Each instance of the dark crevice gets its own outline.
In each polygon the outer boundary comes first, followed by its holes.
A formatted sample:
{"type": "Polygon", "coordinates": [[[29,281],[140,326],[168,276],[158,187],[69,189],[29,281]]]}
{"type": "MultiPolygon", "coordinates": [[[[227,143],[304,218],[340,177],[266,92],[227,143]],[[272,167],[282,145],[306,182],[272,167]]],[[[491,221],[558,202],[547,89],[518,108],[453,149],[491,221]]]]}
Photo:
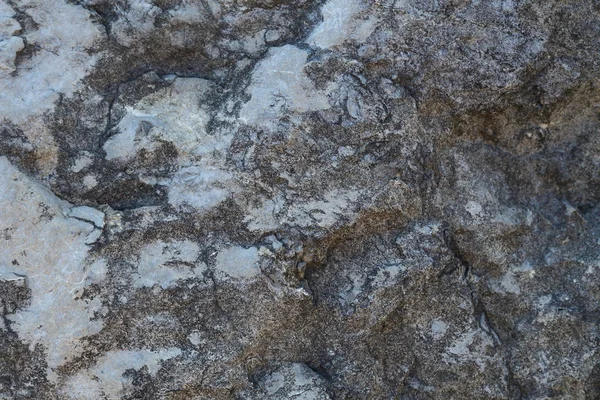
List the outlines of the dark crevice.
{"type": "Polygon", "coordinates": [[[451,265],[444,268],[438,276],[449,275],[462,266],[462,279],[466,284],[469,290],[473,311],[473,316],[480,328],[491,337],[495,345],[501,345],[501,340],[488,316],[488,313],[475,288],[470,278],[470,263],[463,254],[459,246],[456,241],[450,227],[443,230],[443,237],[446,244],[452,253],[458,265],[451,265]]]}
{"type": "Polygon", "coordinates": [[[328,382],[332,380],[332,376],[327,369],[323,363],[319,362],[313,363],[314,362],[309,362],[305,364],[309,368],[319,376],[328,382]]]}
{"type": "Polygon", "coordinates": [[[12,335],[16,336],[16,332],[13,330],[11,326],[13,322],[12,321],[8,319],[8,313],[9,315],[8,308],[6,302],[6,300],[2,299],[2,315],[1,315],[4,326],[10,335],[12,335]]]}

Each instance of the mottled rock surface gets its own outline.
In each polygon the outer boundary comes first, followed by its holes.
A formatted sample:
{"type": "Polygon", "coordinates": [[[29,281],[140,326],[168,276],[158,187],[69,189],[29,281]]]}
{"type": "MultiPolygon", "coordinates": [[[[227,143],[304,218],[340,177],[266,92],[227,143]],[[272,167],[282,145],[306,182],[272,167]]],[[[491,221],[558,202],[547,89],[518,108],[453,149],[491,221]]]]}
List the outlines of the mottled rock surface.
{"type": "Polygon", "coordinates": [[[194,399],[599,399],[600,390],[600,3],[595,0],[286,0],[0,0],[0,399],[194,399]]]}

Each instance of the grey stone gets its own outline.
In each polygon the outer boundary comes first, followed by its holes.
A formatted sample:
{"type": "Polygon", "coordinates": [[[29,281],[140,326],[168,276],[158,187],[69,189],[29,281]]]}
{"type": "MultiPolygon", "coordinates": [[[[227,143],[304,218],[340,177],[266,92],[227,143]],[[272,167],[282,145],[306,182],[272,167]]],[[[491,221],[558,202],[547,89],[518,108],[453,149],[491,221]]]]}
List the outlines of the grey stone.
{"type": "Polygon", "coordinates": [[[539,399],[592,399],[600,397],[600,274],[600,9],[596,1],[267,0],[10,0],[0,0],[0,398],[15,399],[539,399]]]}

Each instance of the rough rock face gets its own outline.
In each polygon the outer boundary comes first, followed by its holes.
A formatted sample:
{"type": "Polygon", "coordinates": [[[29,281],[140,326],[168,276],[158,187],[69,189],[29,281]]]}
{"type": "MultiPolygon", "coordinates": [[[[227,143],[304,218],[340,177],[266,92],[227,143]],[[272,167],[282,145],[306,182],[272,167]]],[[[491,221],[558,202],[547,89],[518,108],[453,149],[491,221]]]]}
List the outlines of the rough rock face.
{"type": "Polygon", "coordinates": [[[600,3],[596,1],[522,0],[0,0],[0,398],[13,399],[582,399],[600,399],[600,3]]]}

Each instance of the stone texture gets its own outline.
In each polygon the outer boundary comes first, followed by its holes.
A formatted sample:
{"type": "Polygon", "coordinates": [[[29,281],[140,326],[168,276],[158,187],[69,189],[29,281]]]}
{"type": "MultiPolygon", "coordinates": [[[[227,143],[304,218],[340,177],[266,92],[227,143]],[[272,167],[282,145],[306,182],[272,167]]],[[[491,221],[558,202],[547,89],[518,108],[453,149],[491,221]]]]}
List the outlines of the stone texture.
{"type": "Polygon", "coordinates": [[[597,1],[519,0],[480,1],[366,0],[0,0],[0,398],[15,399],[506,399],[597,399],[600,395],[600,134],[600,7],[597,1]]]}

